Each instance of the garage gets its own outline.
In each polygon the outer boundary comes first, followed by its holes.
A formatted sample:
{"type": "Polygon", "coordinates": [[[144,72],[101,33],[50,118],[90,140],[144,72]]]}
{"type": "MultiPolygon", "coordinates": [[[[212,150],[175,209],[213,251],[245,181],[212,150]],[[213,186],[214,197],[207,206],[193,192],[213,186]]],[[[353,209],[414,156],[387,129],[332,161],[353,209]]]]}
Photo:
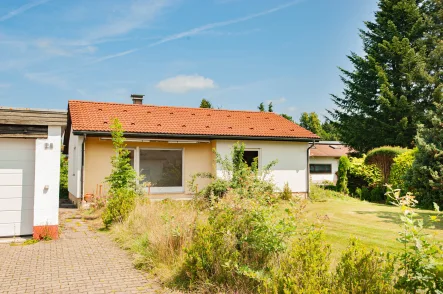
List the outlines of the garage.
{"type": "Polygon", "coordinates": [[[43,233],[54,239],[58,237],[58,217],[59,195],[61,139],[66,125],[66,111],[13,108],[0,107],[0,237],[10,237],[32,235],[36,238],[41,238],[43,233]]]}
{"type": "Polygon", "coordinates": [[[10,236],[31,235],[33,231],[34,186],[35,162],[35,139],[10,139],[0,138],[0,236],[10,236]]]}

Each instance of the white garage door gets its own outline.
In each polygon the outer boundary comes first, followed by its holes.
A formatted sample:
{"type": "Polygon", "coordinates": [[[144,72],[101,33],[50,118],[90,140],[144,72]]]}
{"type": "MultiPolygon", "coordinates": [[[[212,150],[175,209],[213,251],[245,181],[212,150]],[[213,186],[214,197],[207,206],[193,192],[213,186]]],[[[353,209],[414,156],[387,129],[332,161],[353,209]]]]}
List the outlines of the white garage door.
{"type": "Polygon", "coordinates": [[[32,234],[33,228],[34,184],[35,150],[35,139],[10,139],[0,138],[0,237],[9,236],[29,235],[32,234]]]}

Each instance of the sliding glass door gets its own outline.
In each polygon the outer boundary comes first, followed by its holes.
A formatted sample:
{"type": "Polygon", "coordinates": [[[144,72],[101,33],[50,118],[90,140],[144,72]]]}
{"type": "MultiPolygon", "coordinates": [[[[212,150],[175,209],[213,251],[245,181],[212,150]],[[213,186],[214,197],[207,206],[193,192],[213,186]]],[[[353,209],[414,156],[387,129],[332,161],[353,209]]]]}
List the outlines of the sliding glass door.
{"type": "Polygon", "coordinates": [[[139,149],[139,172],[143,177],[143,182],[147,183],[151,182],[151,193],[180,193],[184,192],[183,179],[183,149],[139,149]]]}

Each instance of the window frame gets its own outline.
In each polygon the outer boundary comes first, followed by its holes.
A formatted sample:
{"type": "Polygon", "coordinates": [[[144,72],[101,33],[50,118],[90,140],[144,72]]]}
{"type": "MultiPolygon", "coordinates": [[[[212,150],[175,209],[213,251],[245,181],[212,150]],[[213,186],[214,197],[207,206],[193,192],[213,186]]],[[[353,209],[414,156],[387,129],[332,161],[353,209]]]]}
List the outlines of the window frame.
{"type": "MultiPolygon", "coordinates": [[[[185,193],[185,187],[184,185],[185,181],[185,155],[184,148],[175,148],[147,147],[137,147],[135,153],[135,166],[137,167],[136,171],[138,176],[140,176],[140,152],[143,150],[166,150],[181,151],[182,159],[182,173],[181,186],[160,187],[151,186],[150,189],[151,194],[172,193],[185,193]]],[[[147,192],[149,190],[148,186],[143,189],[147,192]]]]}
{"type": "Polygon", "coordinates": [[[261,169],[262,162],[261,153],[261,149],[259,148],[245,148],[244,152],[248,151],[252,151],[257,152],[258,164],[258,168],[261,169]]]}
{"type": "Polygon", "coordinates": [[[311,174],[328,174],[328,175],[333,173],[332,170],[332,164],[324,163],[310,163],[309,168],[310,175],[311,174]],[[329,171],[312,171],[311,167],[313,166],[327,166],[329,167],[329,171]]]}

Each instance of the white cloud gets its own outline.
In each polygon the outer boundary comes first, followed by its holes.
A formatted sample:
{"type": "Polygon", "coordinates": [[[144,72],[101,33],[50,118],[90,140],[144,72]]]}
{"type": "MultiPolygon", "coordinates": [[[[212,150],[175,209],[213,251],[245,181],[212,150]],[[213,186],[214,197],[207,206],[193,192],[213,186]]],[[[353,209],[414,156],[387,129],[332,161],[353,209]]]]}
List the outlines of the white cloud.
{"type": "Polygon", "coordinates": [[[11,86],[11,84],[5,83],[0,83],[0,89],[4,89],[12,87],[11,86]]]}
{"type": "Polygon", "coordinates": [[[265,102],[268,104],[272,102],[274,105],[286,103],[285,102],[288,100],[284,97],[279,97],[281,98],[268,100],[265,102]]]}
{"type": "Polygon", "coordinates": [[[18,8],[14,10],[13,10],[6,14],[2,16],[0,16],[0,22],[2,22],[21,14],[32,8],[42,5],[52,0],[41,0],[39,1],[34,1],[21,6],[18,8]]]}
{"type": "Polygon", "coordinates": [[[159,82],[156,87],[161,90],[165,92],[174,93],[185,93],[190,91],[197,90],[211,89],[216,87],[215,82],[211,79],[198,75],[180,75],[175,77],[166,79],[159,82]]]}
{"type": "Polygon", "coordinates": [[[294,112],[298,109],[296,107],[292,106],[290,107],[288,107],[287,110],[289,112],[294,112]]]}

